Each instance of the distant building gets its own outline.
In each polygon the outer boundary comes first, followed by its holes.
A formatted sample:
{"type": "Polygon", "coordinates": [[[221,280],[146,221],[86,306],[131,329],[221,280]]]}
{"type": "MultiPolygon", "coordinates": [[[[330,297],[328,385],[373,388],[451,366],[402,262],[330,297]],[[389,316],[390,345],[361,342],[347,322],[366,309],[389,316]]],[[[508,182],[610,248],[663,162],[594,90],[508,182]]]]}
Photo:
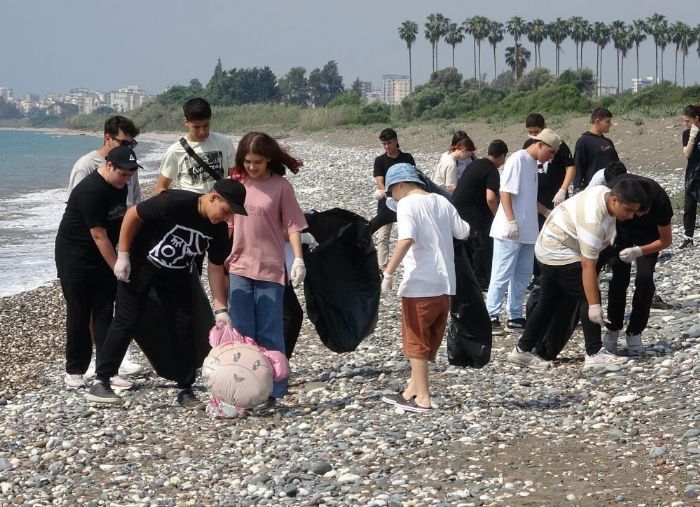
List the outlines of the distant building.
{"type": "Polygon", "coordinates": [[[382,102],[383,98],[383,94],[381,90],[373,90],[369,92],[363,97],[367,100],[368,103],[381,102],[382,102]]]}
{"type": "Polygon", "coordinates": [[[406,97],[410,94],[410,84],[409,77],[405,75],[382,75],[383,102],[392,105],[398,105],[406,97]]]}
{"type": "Polygon", "coordinates": [[[634,93],[637,93],[643,89],[652,86],[654,83],[654,78],[650,76],[651,77],[642,78],[636,79],[638,78],[632,78],[632,89],[634,93]]]}
{"type": "Polygon", "coordinates": [[[149,102],[153,98],[146,91],[139,89],[136,85],[131,85],[108,93],[108,106],[116,111],[123,112],[132,110],[140,106],[145,103],[149,102]]]}
{"type": "Polygon", "coordinates": [[[6,102],[10,102],[14,100],[14,92],[12,88],[0,87],[0,98],[1,98],[6,102]]]}
{"type": "Polygon", "coordinates": [[[612,85],[599,85],[597,88],[597,96],[599,97],[616,95],[617,93],[617,87],[612,85]]]}
{"type": "Polygon", "coordinates": [[[362,81],[361,83],[360,81],[359,91],[362,97],[367,97],[367,95],[373,91],[373,86],[371,82],[367,81],[362,81]]]}

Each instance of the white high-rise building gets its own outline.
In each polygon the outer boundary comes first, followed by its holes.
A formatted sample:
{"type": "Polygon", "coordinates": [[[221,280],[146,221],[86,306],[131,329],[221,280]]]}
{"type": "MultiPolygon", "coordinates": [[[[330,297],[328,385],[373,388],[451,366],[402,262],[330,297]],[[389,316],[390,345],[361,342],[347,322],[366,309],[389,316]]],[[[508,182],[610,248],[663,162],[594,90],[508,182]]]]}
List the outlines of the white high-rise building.
{"type": "Polygon", "coordinates": [[[2,98],[5,102],[9,102],[14,100],[14,93],[12,88],[2,87],[0,87],[0,98],[2,98]]]}
{"type": "Polygon", "coordinates": [[[409,77],[405,75],[395,75],[382,75],[383,93],[383,101],[388,104],[392,105],[396,105],[400,104],[402,100],[410,94],[410,84],[409,77]]]}

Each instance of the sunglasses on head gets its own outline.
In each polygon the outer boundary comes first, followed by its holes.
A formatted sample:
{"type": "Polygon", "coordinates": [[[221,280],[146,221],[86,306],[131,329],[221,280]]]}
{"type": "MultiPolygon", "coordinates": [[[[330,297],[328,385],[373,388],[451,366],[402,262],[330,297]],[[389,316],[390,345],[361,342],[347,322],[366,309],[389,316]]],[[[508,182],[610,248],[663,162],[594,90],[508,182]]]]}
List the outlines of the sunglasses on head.
{"type": "Polygon", "coordinates": [[[138,145],[138,142],[135,140],[117,139],[116,137],[112,137],[112,139],[119,142],[120,146],[127,146],[133,149],[134,148],[138,145]]]}

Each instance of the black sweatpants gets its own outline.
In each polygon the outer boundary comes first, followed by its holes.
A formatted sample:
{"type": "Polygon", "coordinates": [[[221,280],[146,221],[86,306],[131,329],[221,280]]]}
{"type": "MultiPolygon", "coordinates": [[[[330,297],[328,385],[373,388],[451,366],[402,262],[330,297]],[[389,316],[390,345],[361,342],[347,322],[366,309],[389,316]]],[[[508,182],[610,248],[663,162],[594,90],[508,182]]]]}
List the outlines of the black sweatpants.
{"type": "MultiPolygon", "coordinates": [[[[632,335],[641,334],[647,325],[655,289],[653,277],[658,257],[658,253],[642,256],[636,259],[635,287],[632,302],[632,307],[629,322],[625,334],[632,335]]],[[[609,283],[607,316],[611,324],[608,329],[615,330],[621,330],[623,325],[627,294],[631,273],[631,264],[621,261],[617,255],[611,260],[612,270],[612,278],[609,283]]]]}
{"type": "Polygon", "coordinates": [[[155,288],[164,308],[166,321],[161,324],[167,327],[173,343],[176,357],[177,388],[188,388],[192,386],[196,376],[194,339],[191,330],[191,289],[190,274],[188,270],[172,270],[156,267],[145,261],[145,263],[132,263],[132,272],[128,283],[118,282],[117,289],[115,314],[102,347],[102,353],[97,352],[96,379],[107,383],[111,377],[116,375],[142,313],[147,310],[146,304],[150,288],[155,288]]]}
{"type": "Polygon", "coordinates": [[[474,274],[482,291],[487,290],[489,285],[492,265],[493,251],[493,238],[489,237],[491,225],[491,222],[483,224],[475,221],[473,223],[468,221],[471,226],[470,238],[467,241],[467,251],[474,274]]]}
{"type": "Polygon", "coordinates": [[[96,352],[99,354],[104,343],[108,328],[112,320],[117,283],[114,277],[101,280],[78,282],[60,281],[67,307],[66,318],[66,372],[70,374],[84,374],[88,369],[92,355],[92,337],[90,331],[90,320],[93,315],[93,328],[96,352]]]}
{"type": "Polygon", "coordinates": [[[374,234],[380,227],[397,222],[396,213],[386,206],[386,200],[385,198],[378,201],[377,210],[377,214],[369,222],[370,234],[374,234]]]}
{"type": "Polygon", "coordinates": [[[600,326],[590,321],[588,317],[588,305],[583,286],[581,262],[577,262],[559,266],[540,264],[541,273],[540,284],[540,297],[533,314],[528,316],[525,328],[517,346],[524,351],[531,351],[538,348],[544,336],[551,318],[560,304],[566,299],[573,298],[580,301],[580,318],[584,335],[586,354],[591,355],[597,353],[602,347],[600,326]]]}
{"type": "Polygon", "coordinates": [[[693,238],[696,221],[697,209],[698,201],[687,191],[685,192],[683,221],[685,236],[691,238],[693,238]]]}

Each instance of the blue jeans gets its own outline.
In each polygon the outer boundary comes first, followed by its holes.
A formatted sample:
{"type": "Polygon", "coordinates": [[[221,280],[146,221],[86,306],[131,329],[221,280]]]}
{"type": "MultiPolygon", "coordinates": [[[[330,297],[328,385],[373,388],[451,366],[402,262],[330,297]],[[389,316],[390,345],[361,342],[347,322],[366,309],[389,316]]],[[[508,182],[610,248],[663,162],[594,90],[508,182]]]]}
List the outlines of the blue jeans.
{"type": "Polygon", "coordinates": [[[486,300],[487,311],[491,317],[499,316],[506,290],[508,291],[508,319],[523,318],[523,304],[526,290],[533,273],[534,251],[534,244],[524,244],[506,240],[494,239],[491,277],[486,300]]]}
{"type": "MultiPolygon", "coordinates": [[[[256,280],[230,273],[229,296],[229,313],[233,326],[242,334],[253,339],[261,346],[269,350],[276,350],[285,355],[285,344],[283,332],[283,304],[284,286],[274,282],[256,280]]],[[[272,397],[282,398],[287,391],[287,380],[273,383],[272,397]]]]}

